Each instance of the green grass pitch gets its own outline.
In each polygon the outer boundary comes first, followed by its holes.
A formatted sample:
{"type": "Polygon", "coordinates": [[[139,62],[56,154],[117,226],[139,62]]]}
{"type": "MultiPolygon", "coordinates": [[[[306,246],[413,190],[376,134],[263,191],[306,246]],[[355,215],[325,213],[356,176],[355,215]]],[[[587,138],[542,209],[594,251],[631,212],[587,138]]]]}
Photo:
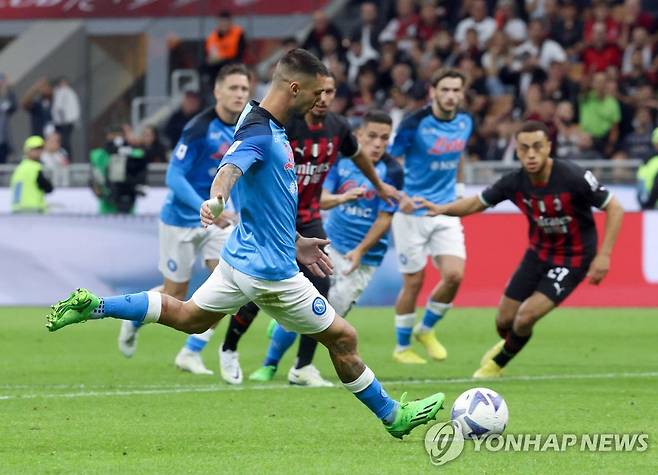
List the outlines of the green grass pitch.
{"type": "MultiPolygon", "coordinates": [[[[456,309],[438,326],[439,338],[450,350],[447,362],[410,367],[396,364],[391,360],[394,335],[392,309],[356,309],[349,318],[359,331],[361,355],[396,399],[406,390],[412,399],[438,391],[446,392],[448,407],[439,413],[439,420],[447,420],[451,404],[464,389],[485,385],[500,392],[509,404],[510,418],[508,433],[591,433],[648,432],[650,449],[642,453],[582,453],[571,448],[565,452],[495,453],[475,452],[470,441],[461,457],[440,468],[431,465],[422,444],[426,427],[420,427],[402,441],[391,438],[365,407],[343,388],[309,389],[290,387],[285,378],[295,354],[290,350],[271,385],[246,383],[239,389],[229,387],[216,376],[194,376],[176,371],[172,362],[185,336],[156,324],[141,330],[137,355],[129,361],[115,348],[119,323],[111,319],[76,325],[49,335],[44,326],[45,309],[4,309],[0,310],[0,473],[139,473],[325,473],[412,474],[419,473],[518,474],[561,473],[656,473],[658,466],[658,315],[655,310],[619,309],[560,309],[539,324],[527,349],[507,368],[507,379],[483,383],[468,381],[484,351],[496,341],[492,309],[456,309]]],[[[240,350],[243,369],[247,375],[260,364],[267,342],[264,330],[269,319],[261,315],[243,340],[240,350]]],[[[203,355],[208,366],[217,372],[217,348],[226,326],[224,321],[203,355]]],[[[337,381],[325,351],[321,348],[315,361],[323,374],[337,381]]]]}

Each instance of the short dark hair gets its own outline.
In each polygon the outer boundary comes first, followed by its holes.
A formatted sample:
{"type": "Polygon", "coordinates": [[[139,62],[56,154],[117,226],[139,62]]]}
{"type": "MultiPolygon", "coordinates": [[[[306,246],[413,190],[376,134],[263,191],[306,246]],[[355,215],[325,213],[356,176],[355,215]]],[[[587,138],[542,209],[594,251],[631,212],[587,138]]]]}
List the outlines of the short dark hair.
{"type": "Polygon", "coordinates": [[[432,87],[436,87],[439,82],[445,78],[456,78],[461,79],[462,85],[466,85],[467,79],[466,75],[461,71],[457,69],[453,68],[443,68],[438,70],[432,75],[431,79],[431,83],[432,87]]]}
{"type": "Polygon", "coordinates": [[[540,121],[530,120],[532,121],[527,121],[522,124],[518,129],[515,134],[515,138],[518,138],[519,134],[524,133],[530,133],[539,131],[543,132],[547,140],[550,140],[550,132],[546,124],[540,121]]]}
{"type": "Polygon", "coordinates": [[[231,12],[227,10],[222,10],[217,13],[217,18],[222,19],[231,19],[232,17],[231,12]]]}
{"type": "Polygon", "coordinates": [[[285,54],[278,62],[275,70],[275,74],[284,79],[287,74],[291,74],[300,73],[305,75],[314,76],[318,75],[327,77],[329,74],[327,67],[315,56],[307,50],[300,48],[294,48],[285,54]]]}
{"type": "Polygon", "coordinates": [[[389,114],[382,110],[378,109],[370,109],[364,116],[362,122],[362,126],[365,126],[370,123],[378,123],[385,124],[391,126],[393,125],[392,119],[389,114]]]}
{"type": "Polygon", "coordinates": [[[219,83],[223,81],[227,76],[234,74],[240,74],[246,76],[249,80],[250,76],[249,71],[245,65],[241,63],[231,63],[223,66],[219,71],[214,82],[219,83]]]}

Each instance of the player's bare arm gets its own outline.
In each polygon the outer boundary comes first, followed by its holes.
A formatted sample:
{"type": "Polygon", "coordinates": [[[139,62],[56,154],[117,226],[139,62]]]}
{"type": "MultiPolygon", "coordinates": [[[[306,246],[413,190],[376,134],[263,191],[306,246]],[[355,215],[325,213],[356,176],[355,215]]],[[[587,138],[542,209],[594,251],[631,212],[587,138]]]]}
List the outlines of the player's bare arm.
{"type": "Polygon", "coordinates": [[[202,224],[207,227],[212,224],[221,215],[224,210],[225,199],[230,196],[230,192],[237,181],[242,175],[242,171],[236,166],[232,164],[226,164],[218,172],[213,181],[210,192],[211,198],[202,205],[200,213],[202,224]]]}
{"type": "Polygon", "coordinates": [[[351,261],[352,264],[349,270],[346,271],[345,274],[350,274],[360,266],[362,257],[374,246],[375,246],[388,231],[391,225],[393,214],[386,212],[380,212],[377,218],[368,232],[358,246],[346,254],[346,258],[351,261]]]}
{"type": "Polygon", "coordinates": [[[605,208],[606,217],[604,237],[600,249],[590,265],[587,275],[591,284],[598,285],[606,275],[609,269],[610,263],[610,257],[619,233],[623,219],[624,209],[616,198],[612,197],[610,201],[605,208]]]}
{"type": "Polygon", "coordinates": [[[393,186],[382,181],[377,174],[372,162],[363,152],[361,148],[352,159],[355,164],[366,177],[371,182],[378,193],[379,197],[389,204],[392,204],[400,199],[400,192],[393,186]]]}
{"type": "Polygon", "coordinates": [[[412,198],[417,208],[426,208],[428,216],[444,215],[462,217],[477,213],[485,210],[487,207],[480,199],[478,195],[460,199],[448,204],[441,205],[432,203],[426,199],[421,197],[412,198]]]}
{"type": "Polygon", "coordinates": [[[323,210],[328,210],[340,205],[360,198],[365,193],[365,187],[355,187],[341,194],[335,194],[330,192],[325,189],[322,190],[322,194],[320,200],[320,208],[323,210]]]}

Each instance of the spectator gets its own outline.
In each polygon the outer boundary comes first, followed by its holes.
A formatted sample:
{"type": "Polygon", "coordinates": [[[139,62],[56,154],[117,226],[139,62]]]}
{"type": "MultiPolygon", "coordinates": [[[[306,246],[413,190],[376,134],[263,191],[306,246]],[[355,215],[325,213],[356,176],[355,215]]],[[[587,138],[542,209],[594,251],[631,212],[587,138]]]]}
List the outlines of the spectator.
{"type": "Polygon", "coordinates": [[[217,16],[217,25],[215,30],[208,35],[205,45],[206,55],[206,71],[209,77],[208,79],[213,82],[219,70],[226,64],[233,62],[243,62],[247,46],[245,34],[241,27],[233,23],[231,14],[227,11],[221,11],[217,16]]]}
{"type": "Polygon", "coordinates": [[[51,132],[50,128],[54,128],[52,121],[53,88],[48,78],[45,77],[40,79],[31,86],[22,98],[21,103],[22,108],[27,111],[30,117],[31,131],[31,135],[46,136],[51,132]]]}
{"type": "Polygon", "coordinates": [[[581,129],[593,137],[593,147],[607,158],[611,158],[619,137],[619,123],[621,119],[620,105],[617,99],[606,92],[606,74],[602,72],[596,72],[591,79],[591,89],[581,97],[579,113],[581,129]]]}
{"type": "Polygon", "coordinates": [[[653,86],[655,82],[655,78],[645,68],[643,55],[641,50],[634,50],[629,60],[629,70],[623,76],[620,81],[621,101],[633,107],[637,106],[638,90],[643,86],[653,86]]]}
{"type": "Polygon", "coordinates": [[[378,51],[379,45],[379,36],[382,30],[379,21],[377,4],[372,1],[365,1],[360,8],[360,25],[356,27],[350,36],[352,45],[357,41],[361,46],[360,50],[362,55],[369,58],[377,58],[379,55],[378,51]]]}
{"type": "Polygon", "coordinates": [[[51,179],[54,186],[69,186],[69,176],[67,168],[69,164],[68,155],[61,145],[61,137],[55,130],[47,135],[41,155],[40,159],[46,176],[51,179]]]}
{"type": "Polygon", "coordinates": [[[459,22],[456,28],[455,35],[455,41],[462,44],[466,38],[467,31],[472,28],[476,29],[481,47],[484,47],[496,30],[496,21],[487,15],[486,4],[484,0],[473,0],[470,9],[470,16],[459,22]]]}
{"type": "Polygon", "coordinates": [[[55,128],[61,137],[62,146],[67,152],[70,159],[72,156],[72,148],[71,141],[74,128],[81,116],[80,105],[77,93],[74,91],[66,77],[62,77],[56,81],[53,94],[52,116],[55,128]]]}
{"type": "Polygon", "coordinates": [[[346,60],[341,44],[337,40],[335,36],[330,34],[327,34],[320,39],[320,51],[318,56],[327,67],[333,61],[345,62],[346,60]]]}
{"type": "Polygon", "coordinates": [[[598,23],[603,23],[605,35],[605,40],[610,43],[615,43],[620,40],[621,32],[621,24],[613,18],[606,0],[594,0],[592,6],[592,13],[590,18],[584,22],[584,38],[585,42],[591,42],[594,38],[594,34],[593,27],[598,23]]]}
{"type": "Polygon", "coordinates": [[[5,163],[7,160],[12,150],[11,143],[10,120],[11,117],[16,110],[16,97],[11,89],[7,78],[4,73],[0,73],[0,164],[5,163]]]}
{"type": "Polygon", "coordinates": [[[167,163],[167,151],[166,149],[160,140],[159,134],[157,130],[154,126],[145,126],[141,135],[141,146],[144,150],[144,158],[147,163],[167,163]]]}
{"type": "Polygon", "coordinates": [[[616,44],[608,42],[606,38],[606,27],[604,23],[598,22],[592,26],[591,40],[588,45],[583,51],[582,56],[582,60],[585,69],[588,73],[605,71],[608,67],[613,66],[619,68],[621,64],[622,57],[620,48],[616,44]]]}
{"type": "MultiPolygon", "coordinates": [[[[443,67],[452,67],[456,63],[457,55],[455,44],[454,44],[452,35],[447,31],[442,31],[433,37],[429,44],[429,48],[431,55],[439,59],[440,63],[443,67]]],[[[431,77],[433,71],[427,71],[427,78],[431,77]]]]}
{"type": "Polygon", "coordinates": [[[525,6],[528,13],[531,19],[540,19],[545,17],[546,13],[546,0],[525,0],[525,6]]]}
{"type": "Polygon", "coordinates": [[[652,134],[654,127],[651,112],[647,107],[641,107],[636,110],[635,116],[632,122],[632,132],[625,136],[621,145],[621,149],[614,155],[613,159],[640,159],[646,162],[654,153],[654,147],[652,141],[652,134]]]}
{"type": "Polygon", "coordinates": [[[191,90],[189,90],[184,93],[179,109],[172,114],[165,125],[165,136],[169,143],[169,147],[172,148],[176,145],[187,122],[199,112],[202,107],[201,98],[198,92],[191,90]]]}
{"type": "Polygon", "coordinates": [[[401,50],[407,49],[408,45],[407,42],[409,38],[415,38],[417,34],[419,16],[416,12],[416,4],[414,0],[396,0],[396,15],[385,27],[380,34],[379,39],[380,43],[391,41],[398,42],[401,50]]]}
{"type": "Polygon", "coordinates": [[[473,27],[467,31],[465,41],[460,45],[459,50],[458,61],[463,57],[467,57],[473,60],[477,65],[481,64],[482,51],[480,49],[477,31],[473,27]]]}
{"type": "Polygon", "coordinates": [[[548,70],[548,75],[546,79],[542,84],[542,89],[543,95],[553,100],[556,104],[564,100],[568,101],[575,105],[579,94],[579,85],[568,77],[566,73],[566,63],[558,62],[552,62],[548,70]]]}
{"type": "Polygon", "coordinates": [[[504,33],[512,44],[517,45],[527,40],[527,27],[526,22],[519,18],[515,7],[514,0],[499,0],[497,4],[495,15],[495,19],[498,33],[504,33]]]}
{"type": "Polygon", "coordinates": [[[564,49],[555,41],[547,38],[547,33],[544,24],[541,20],[532,20],[529,25],[528,30],[528,40],[515,49],[515,56],[529,55],[530,60],[547,72],[552,62],[564,62],[567,58],[564,49]]]}
{"type": "Polygon", "coordinates": [[[352,84],[356,82],[360,69],[368,63],[375,62],[379,55],[370,48],[365,49],[361,40],[360,41],[361,35],[357,35],[356,37],[353,37],[348,51],[346,57],[348,65],[347,76],[348,82],[352,84]]]}
{"type": "Polygon", "coordinates": [[[651,35],[656,32],[656,24],[655,20],[650,13],[642,10],[642,0],[625,0],[620,13],[622,32],[622,44],[626,44],[631,34],[632,30],[637,27],[641,27],[648,31],[651,35]]]}
{"type": "Polygon", "coordinates": [[[579,14],[574,0],[566,0],[560,10],[560,16],[551,31],[551,38],[560,44],[566,51],[568,58],[576,60],[579,56],[583,45],[584,29],[584,22],[579,18],[579,14]]]}
{"type": "Polygon", "coordinates": [[[416,36],[420,41],[425,42],[429,41],[437,33],[442,30],[438,10],[433,0],[424,0],[421,7],[419,17],[416,24],[416,36]]]}
{"type": "Polygon", "coordinates": [[[485,74],[488,94],[492,96],[500,96],[508,93],[508,87],[504,85],[500,78],[500,72],[503,67],[510,62],[511,58],[508,42],[508,38],[503,31],[499,30],[492,36],[486,51],[482,56],[481,61],[485,74]]]}
{"type": "Polygon", "coordinates": [[[398,88],[403,94],[407,94],[410,90],[414,84],[413,73],[412,69],[410,65],[406,63],[398,63],[393,66],[391,73],[392,82],[394,87],[398,88]]]}
{"type": "Polygon", "coordinates": [[[343,39],[342,34],[336,25],[331,22],[326,13],[322,10],[317,10],[313,15],[312,20],[313,24],[312,28],[302,46],[302,48],[307,49],[320,58],[324,50],[322,46],[323,41],[328,41],[327,37],[332,40],[340,54],[343,54],[342,49],[342,43],[343,39]]]}
{"type": "Polygon", "coordinates": [[[658,128],[652,132],[652,141],[654,149],[653,156],[646,161],[638,170],[637,175],[637,179],[638,201],[642,209],[655,209],[658,205],[658,154],[655,153],[658,151],[658,128]]]}
{"type": "Polygon", "coordinates": [[[24,155],[22,160],[13,172],[10,183],[12,200],[12,213],[33,212],[42,213],[46,211],[45,194],[49,193],[53,191],[53,186],[49,179],[45,176],[40,160],[44,145],[44,141],[42,137],[38,136],[30,136],[25,142],[23,147],[24,155]]]}
{"type": "Polygon", "coordinates": [[[647,30],[643,27],[640,26],[633,29],[632,34],[632,39],[629,45],[625,48],[623,57],[622,68],[622,73],[625,74],[629,73],[632,69],[631,58],[635,52],[641,53],[642,65],[643,70],[649,70],[651,66],[653,54],[652,47],[652,42],[647,30]]]}
{"type": "Polygon", "coordinates": [[[557,141],[558,130],[555,123],[556,105],[551,99],[544,97],[539,102],[538,107],[533,111],[532,111],[526,116],[525,120],[530,120],[542,122],[546,125],[549,131],[549,139],[553,144],[553,151],[555,151],[555,145],[557,141]]]}
{"type": "Polygon", "coordinates": [[[554,153],[556,158],[563,159],[572,159],[601,158],[599,153],[592,149],[592,139],[590,135],[583,131],[579,124],[575,120],[575,113],[572,103],[568,101],[562,101],[557,105],[554,123],[557,130],[556,142],[554,144],[554,153]]]}
{"type": "Polygon", "coordinates": [[[359,120],[370,109],[378,107],[382,95],[377,86],[377,77],[372,67],[364,66],[359,70],[356,82],[356,88],[352,96],[352,105],[348,115],[359,120]]]}

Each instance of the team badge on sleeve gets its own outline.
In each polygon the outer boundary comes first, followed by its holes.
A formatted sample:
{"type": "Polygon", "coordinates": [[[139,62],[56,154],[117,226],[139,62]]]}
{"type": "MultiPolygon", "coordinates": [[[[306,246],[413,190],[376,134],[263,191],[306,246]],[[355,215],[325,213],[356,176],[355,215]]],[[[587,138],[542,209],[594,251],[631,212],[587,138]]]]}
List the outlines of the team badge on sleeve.
{"type": "Polygon", "coordinates": [[[187,145],[180,143],[177,147],[174,154],[176,158],[180,160],[184,159],[188,148],[187,145]]]}

